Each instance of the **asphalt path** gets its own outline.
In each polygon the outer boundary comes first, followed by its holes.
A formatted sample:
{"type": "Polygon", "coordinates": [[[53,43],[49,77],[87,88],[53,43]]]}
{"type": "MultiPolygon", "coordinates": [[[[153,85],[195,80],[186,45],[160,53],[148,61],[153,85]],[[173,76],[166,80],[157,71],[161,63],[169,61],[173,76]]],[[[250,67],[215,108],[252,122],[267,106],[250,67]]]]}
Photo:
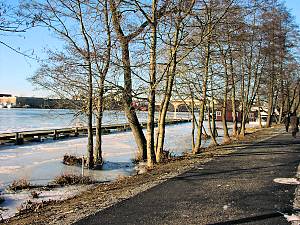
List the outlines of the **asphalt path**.
{"type": "Polygon", "coordinates": [[[284,133],[258,143],[240,149],[236,152],[226,156],[221,156],[203,165],[199,165],[194,169],[167,181],[146,191],[86,218],[76,223],[77,225],[90,224],[206,224],[212,225],[243,224],[267,224],[274,225],[289,224],[281,213],[291,214],[295,189],[294,185],[281,184],[274,182],[275,178],[295,177],[300,158],[300,137],[292,138],[290,134],[284,133]]]}

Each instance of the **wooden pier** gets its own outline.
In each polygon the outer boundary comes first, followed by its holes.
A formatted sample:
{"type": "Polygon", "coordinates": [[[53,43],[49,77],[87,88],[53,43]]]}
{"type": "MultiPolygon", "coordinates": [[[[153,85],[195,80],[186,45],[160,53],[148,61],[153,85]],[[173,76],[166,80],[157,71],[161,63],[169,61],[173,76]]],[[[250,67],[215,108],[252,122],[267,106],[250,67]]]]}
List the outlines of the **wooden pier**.
{"type": "MultiPolygon", "coordinates": [[[[0,144],[9,143],[14,143],[17,145],[21,145],[29,141],[42,141],[43,139],[50,138],[56,140],[60,138],[71,137],[76,137],[88,134],[87,133],[87,127],[71,127],[69,128],[52,129],[44,130],[39,130],[27,131],[7,133],[0,133],[0,144]]],[[[116,131],[127,131],[131,129],[128,123],[122,124],[102,125],[102,133],[107,134],[116,131]]],[[[166,121],[166,125],[169,125],[190,122],[190,119],[173,119],[166,121]]],[[[140,123],[144,129],[147,124],[146,122],[140,123]]],[[[96,133],[96,127],[93,127],[93,132],[96,133]]],[[[158,122],[155,122],[156,127],[158,122]]]]}

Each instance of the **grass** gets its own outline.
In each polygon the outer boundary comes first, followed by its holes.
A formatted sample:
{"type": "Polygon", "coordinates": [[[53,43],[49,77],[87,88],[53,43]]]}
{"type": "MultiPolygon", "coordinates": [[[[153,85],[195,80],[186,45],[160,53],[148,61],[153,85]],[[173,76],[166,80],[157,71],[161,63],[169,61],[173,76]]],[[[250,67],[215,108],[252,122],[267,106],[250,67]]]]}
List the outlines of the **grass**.
{"type": "Polygon", "coordinates": [[[18,180],[14,180],[12,184],[8,186],[8,190],[15,191],[21,190],[28,189],[32,186],[31,185],[29,181],[25,179],[20,179],[18,180]]]}
{"type": "Polygon", "coordinates": [[[88,176],[80,176],[73,174],[63,174],[61,175],[56,177],[53,182],[55,184],[63,186],[69,185],[82,184],[91,184],[96,182],[90,177],[88,176]]]}

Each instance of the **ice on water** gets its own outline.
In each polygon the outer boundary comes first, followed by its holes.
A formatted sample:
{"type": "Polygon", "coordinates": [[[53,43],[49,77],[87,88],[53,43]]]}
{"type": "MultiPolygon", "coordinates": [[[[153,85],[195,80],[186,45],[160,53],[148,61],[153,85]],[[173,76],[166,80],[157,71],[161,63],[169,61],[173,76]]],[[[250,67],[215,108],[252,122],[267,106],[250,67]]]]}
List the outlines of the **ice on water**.
{"type": "MultiPolygon", "coordinates": [[[[63,156],[66,154],[81,156],[86,154],[86,149],[87,141],[86,137],[80,137],[78,138],[71,138],[54,141],[52,140],[46,140],[41,143],[33,143],[20,146],[0,146],[0,190],[4,190],[7,186],[15,180],[25,178],[33,184],[43,185],[49,183],[56,177],[64,173],[81,174],[81,167],[66,166],[62,162],[63,156]]],[[[134,166],[130,161],[135,157],[137,148],[133,136],[131,132],[120,132],[103,136],[103,155],[105,163],[102,171],[97,171],[92,170],[84,172],[99,181],[110,181],[115,179],[120,176],[127,176],[133,174],[134,166]]],[[[63,110],[59,111],[65,114],[66,118],[55,117],[47,120],[51,110],[40,110],[34,111],[33,116],[28,112],[24,112],[15,108],[12,112],[16,117],[12,115],[6,120],[4,120],[5,114],[9,114],[7,109],[4,114],[0,109],[0,115],[1,121],[7,121],[7,124],[0,123],[0,133],[9,131],[22,130],[39,129],[70,126],[74,122],[72,113],[67,113],[63,110]],[[30,127],[36,120],[40,127],[30,127]]],[[[191,123],[185,123],[177,125],[167,126],[165,144],[165,149],[176,154],[181,154],[182,152],[191,150],[191,123]]],[[[25,201],[25,197],[28,197],[28,193],[14,197],[22,199],[14,199],[11,195],[5,204],[9,205],[10,210],[6,213],[8,217],[15,210],[14,205],[18,204],[25,201]]],[[[119,115],[119,120],[116,122],[117,113],[112,113],[106,116],[105,123],[118,123],[125,122],[124,114],[119,115]]],[[[139,117],[146,119],[146,113],[140,113],[139,117]]],[[[216,125],[221,128],[221,123],[216,125]]],[[[218,133],[222,136],[221,131],[218,133]]]]}

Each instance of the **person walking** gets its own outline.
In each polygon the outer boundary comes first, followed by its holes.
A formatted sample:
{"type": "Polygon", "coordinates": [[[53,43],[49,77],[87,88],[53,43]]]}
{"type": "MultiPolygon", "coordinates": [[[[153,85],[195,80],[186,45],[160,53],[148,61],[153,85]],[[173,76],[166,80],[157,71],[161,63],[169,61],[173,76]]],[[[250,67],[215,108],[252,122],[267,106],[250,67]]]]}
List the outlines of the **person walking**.
{"type": "Polygon", "coordinates": [[[286,130],[287,133],[289,128],[290,122],[290,113],[288,113],[285,118],[284,121],[285,126],[286,130]]]}
{"type": "Polygon", "coordinates": [[[293,112],[290,118],[290,124],[292,135],[295,139],[296,138],[296,134],[299,130],[298,126],[299,124],[299,120],[297,116],[296,117],[296,112],[293,112]]]}

